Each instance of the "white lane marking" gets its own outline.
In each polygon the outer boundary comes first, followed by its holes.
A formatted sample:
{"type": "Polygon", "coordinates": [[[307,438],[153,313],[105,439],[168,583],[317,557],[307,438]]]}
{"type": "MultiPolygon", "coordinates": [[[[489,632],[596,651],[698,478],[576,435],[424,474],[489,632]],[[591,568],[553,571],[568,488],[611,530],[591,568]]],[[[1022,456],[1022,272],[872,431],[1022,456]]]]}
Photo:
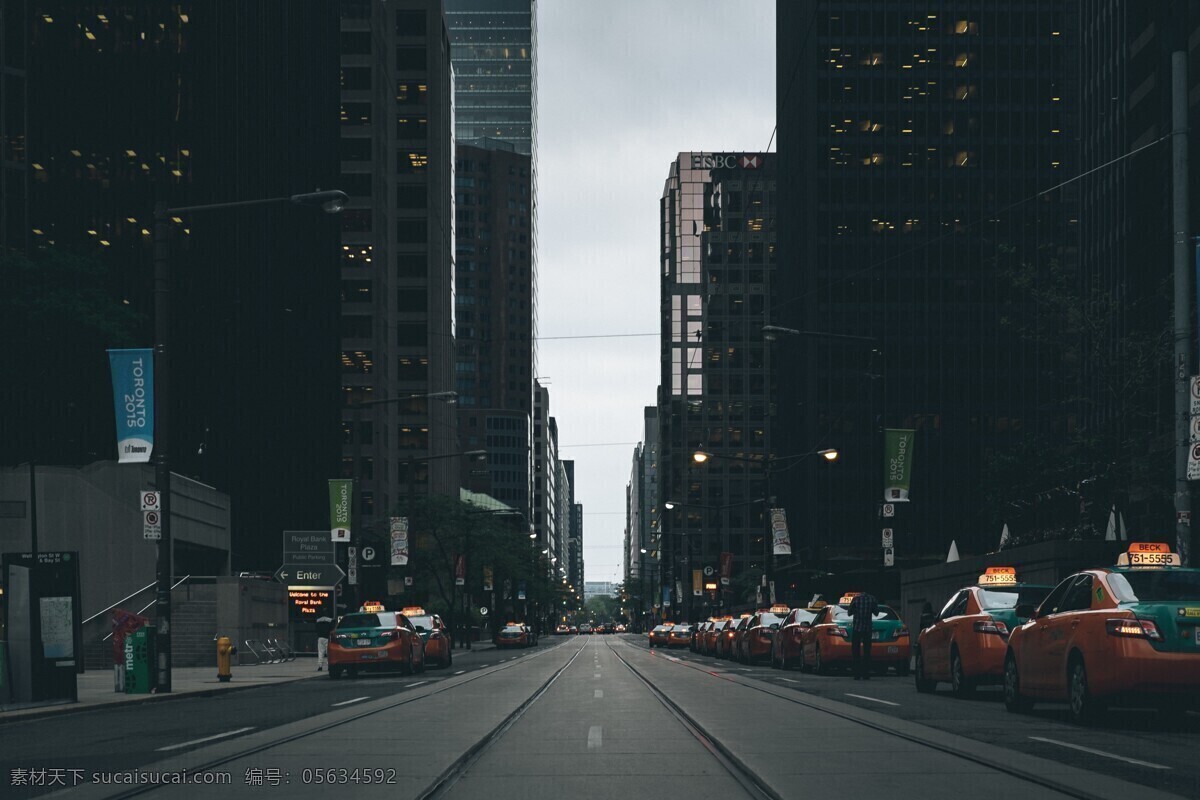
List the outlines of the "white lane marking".
{"type": "Polygon", "coordinates": [[[592,726],[589,728],[587,745],[589,750],[598,749],[602,747],[602,730],[601,726],[592,726]]]}
{"type": "Polygon", "coordinates": [[[179,749],[193,745],[240,734],[255,729],[251,726],[237,729],[194,740],[168,746],[157,748],[155,752],[161,752],[179,749]]]}
{"type": "Polygon", "coordinates": [[[898,706],[901,704],[893,702],[856,694],[850,693],[845,693],[846,696],[854,697],[856,698],[894,706],[898,706]]]}
{"type": "Polygon", "coordinates": [[[456,675],[460,675],[465,673],[465,670],[461,670],[454,673],[452,674],[456,675]]]}
{"type": "Polygon", "coordinates": [[[412,683],[406,685],[406,688],[409,688],[422,685],[426,683],[428,683],[428,681],[421,681],[412,683]]]}
{"type": "Polygon", "coordinates": [[[1034,736],[1029,736],[1030,739],[1042,742],[1055,744],[1064,747],[1122,761],[1128,763],[1162,770],[1172,769],[1171,767],[1131,758],[1108,752],[1079,745],[1042,737],[1034,736]]]}
{"type": "Polygon", "coordinates": [[[369,699],[369,696],[364,696],[332,704],[332,707],[335,707],[352,704],[358,702],[369,699]]]}
{"type": "Polygon", "coordinates": [[[595,674],[594,672],[594,678],[601,678],[601,674],[600,672],[596,672],[595,674]]]}
{"type": "Polygon", "coordinates": [[[674,662],[680,662],[680,661],[679,657],[667,656],[668,660],[670,660],[674,662]]]}
{"type": "Polygon", "coordinates": [[[489,665],[487,664],[481,664],[480,667],[486,667],[489,665]]]}
{"type": "Polygon", "coordinates": [[[597,699],[603,698],[603,690],[597,689],[594,692],[594,697],[597,699]]]}
{"type": "Polygon", "coordinates": [[[779,680],[791,683],[801,683],[798,681],[793,679],[783,678],[779,678],[779,680]]]}

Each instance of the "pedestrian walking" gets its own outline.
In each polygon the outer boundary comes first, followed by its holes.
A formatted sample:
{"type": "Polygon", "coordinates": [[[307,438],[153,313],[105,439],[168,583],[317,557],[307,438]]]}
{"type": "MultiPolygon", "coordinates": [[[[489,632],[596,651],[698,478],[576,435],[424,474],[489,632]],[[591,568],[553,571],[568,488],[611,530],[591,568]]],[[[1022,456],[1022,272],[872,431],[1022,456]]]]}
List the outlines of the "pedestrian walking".
{"type": "Polygon", "coordinates": [[[849,605],[849,613],[852,619],[851,634],[853,675],[855,680],[869,680],[871,671],[871,651],[873,620],[879,609],[879,605],[875,597],[866,591],[854,596],[849,605]]]}
{"type": "Polygon", "coordinates": [[[329,639],[333,625],[333,620],[329,617],[323,616],[316,619],[317,647],[317,671],[324,670],[328,662],[328,649],[329,639]]]}

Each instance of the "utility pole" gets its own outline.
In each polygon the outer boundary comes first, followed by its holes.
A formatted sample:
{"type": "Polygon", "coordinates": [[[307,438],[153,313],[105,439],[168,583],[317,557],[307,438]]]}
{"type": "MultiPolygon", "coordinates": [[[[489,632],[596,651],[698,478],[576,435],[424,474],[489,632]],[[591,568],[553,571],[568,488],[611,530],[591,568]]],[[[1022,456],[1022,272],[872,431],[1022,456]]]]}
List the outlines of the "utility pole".
{"type": "Polygon", "coordinates": [[[1190,415],[1190,378],[1193,368],[1191,327],[1190,230],[1188,184],[1188,97],[1187,74],[1186,26],[1181,25],[1176,35],[1181,39],[1172,55],[1172,165],[1174,253],[1174,336],[1176,369],[1175,404],[1175,421],[1176,465],[1175,473],[1176,549],[1186,565],[1190,563],[1190,542],[1192,499],[1187,473],[1190,447],[1189,419],[1190,415]]]}
{"type": "Polygon", "coordinates": [[[157,693],[172,692],[171,600],[173,572],[171,510],[171,473],[168,459],[171,409],[169,355],[171,273],[169,265],[169,222],[166,202],[159,201],[155,206],[154,223],[155,345],[154,359],[155,407],[154,453],[156,466],[155,483],[160,499],[161,537],[158,542],[156,576],[157,584],[155,605],[157,665],[157,693]]]}

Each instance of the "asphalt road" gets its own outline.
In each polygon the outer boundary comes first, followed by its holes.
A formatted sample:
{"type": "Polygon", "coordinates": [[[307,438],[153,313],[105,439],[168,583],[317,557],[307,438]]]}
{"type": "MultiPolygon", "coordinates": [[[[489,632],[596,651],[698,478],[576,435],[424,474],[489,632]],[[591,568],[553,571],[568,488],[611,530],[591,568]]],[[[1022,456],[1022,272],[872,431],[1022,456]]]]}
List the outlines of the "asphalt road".
{"type": "Polygon", "coordinates": [[[911,678],[883,677],[861,684],[846,676],[818,676],[720,661],[681,650],[648,650],[643,636],[548,637],[537,649],[456,653],[453,667],[416,676],[382,675],[339,681],[318,678],[217,696],[83,712],[0,726],[0,797],[52,796],[83,800],[129,796],[130,785],[95,784],[93,771],[145,782],[186,773],[193,784],[158,788],[145,795],[152,798],[313,797],[591,798],[670,797],[844,798],[882,794],[897,800],[1021,795],[1022,800],[1069,797],[1098,798],[1200,797],[1200,766],[1193,755],[1200,740],[1200,719],[1190,715],[1180,730],[1162,731],[1157,714],[1120,710],[1100,729],[1081,728],[1066,721],[1065,710],[1047,706],[1026,717],[1007,713],[996,691],[981,689],[973,699],[917,694],[911,678]],[[65,776],[72,788],[12,786],[14,769],[82,770],[65,776]],[[197,785],[196,778],[223,781],[217,786],[197,785]]]}

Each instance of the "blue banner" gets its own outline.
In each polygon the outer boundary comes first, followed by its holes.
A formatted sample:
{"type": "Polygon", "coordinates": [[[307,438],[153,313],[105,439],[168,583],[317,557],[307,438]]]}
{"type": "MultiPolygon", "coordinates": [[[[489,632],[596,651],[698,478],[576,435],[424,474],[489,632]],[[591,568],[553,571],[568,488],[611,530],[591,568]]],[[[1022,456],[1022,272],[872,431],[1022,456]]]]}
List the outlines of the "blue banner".
{"type": "Polygon", "coordinates": [[[150,463],[153,448],[154,428],[153,379],[153,349],[123,349],[119,350],[108,350],[113,383],[117,432],[118,463],[150,463]]]}
{"type": "Polygon", "coordinates": [[[662,586],[663,599],[662,603],[663,607],[671,607],[671,590],[669,586],[662,586]]]}

